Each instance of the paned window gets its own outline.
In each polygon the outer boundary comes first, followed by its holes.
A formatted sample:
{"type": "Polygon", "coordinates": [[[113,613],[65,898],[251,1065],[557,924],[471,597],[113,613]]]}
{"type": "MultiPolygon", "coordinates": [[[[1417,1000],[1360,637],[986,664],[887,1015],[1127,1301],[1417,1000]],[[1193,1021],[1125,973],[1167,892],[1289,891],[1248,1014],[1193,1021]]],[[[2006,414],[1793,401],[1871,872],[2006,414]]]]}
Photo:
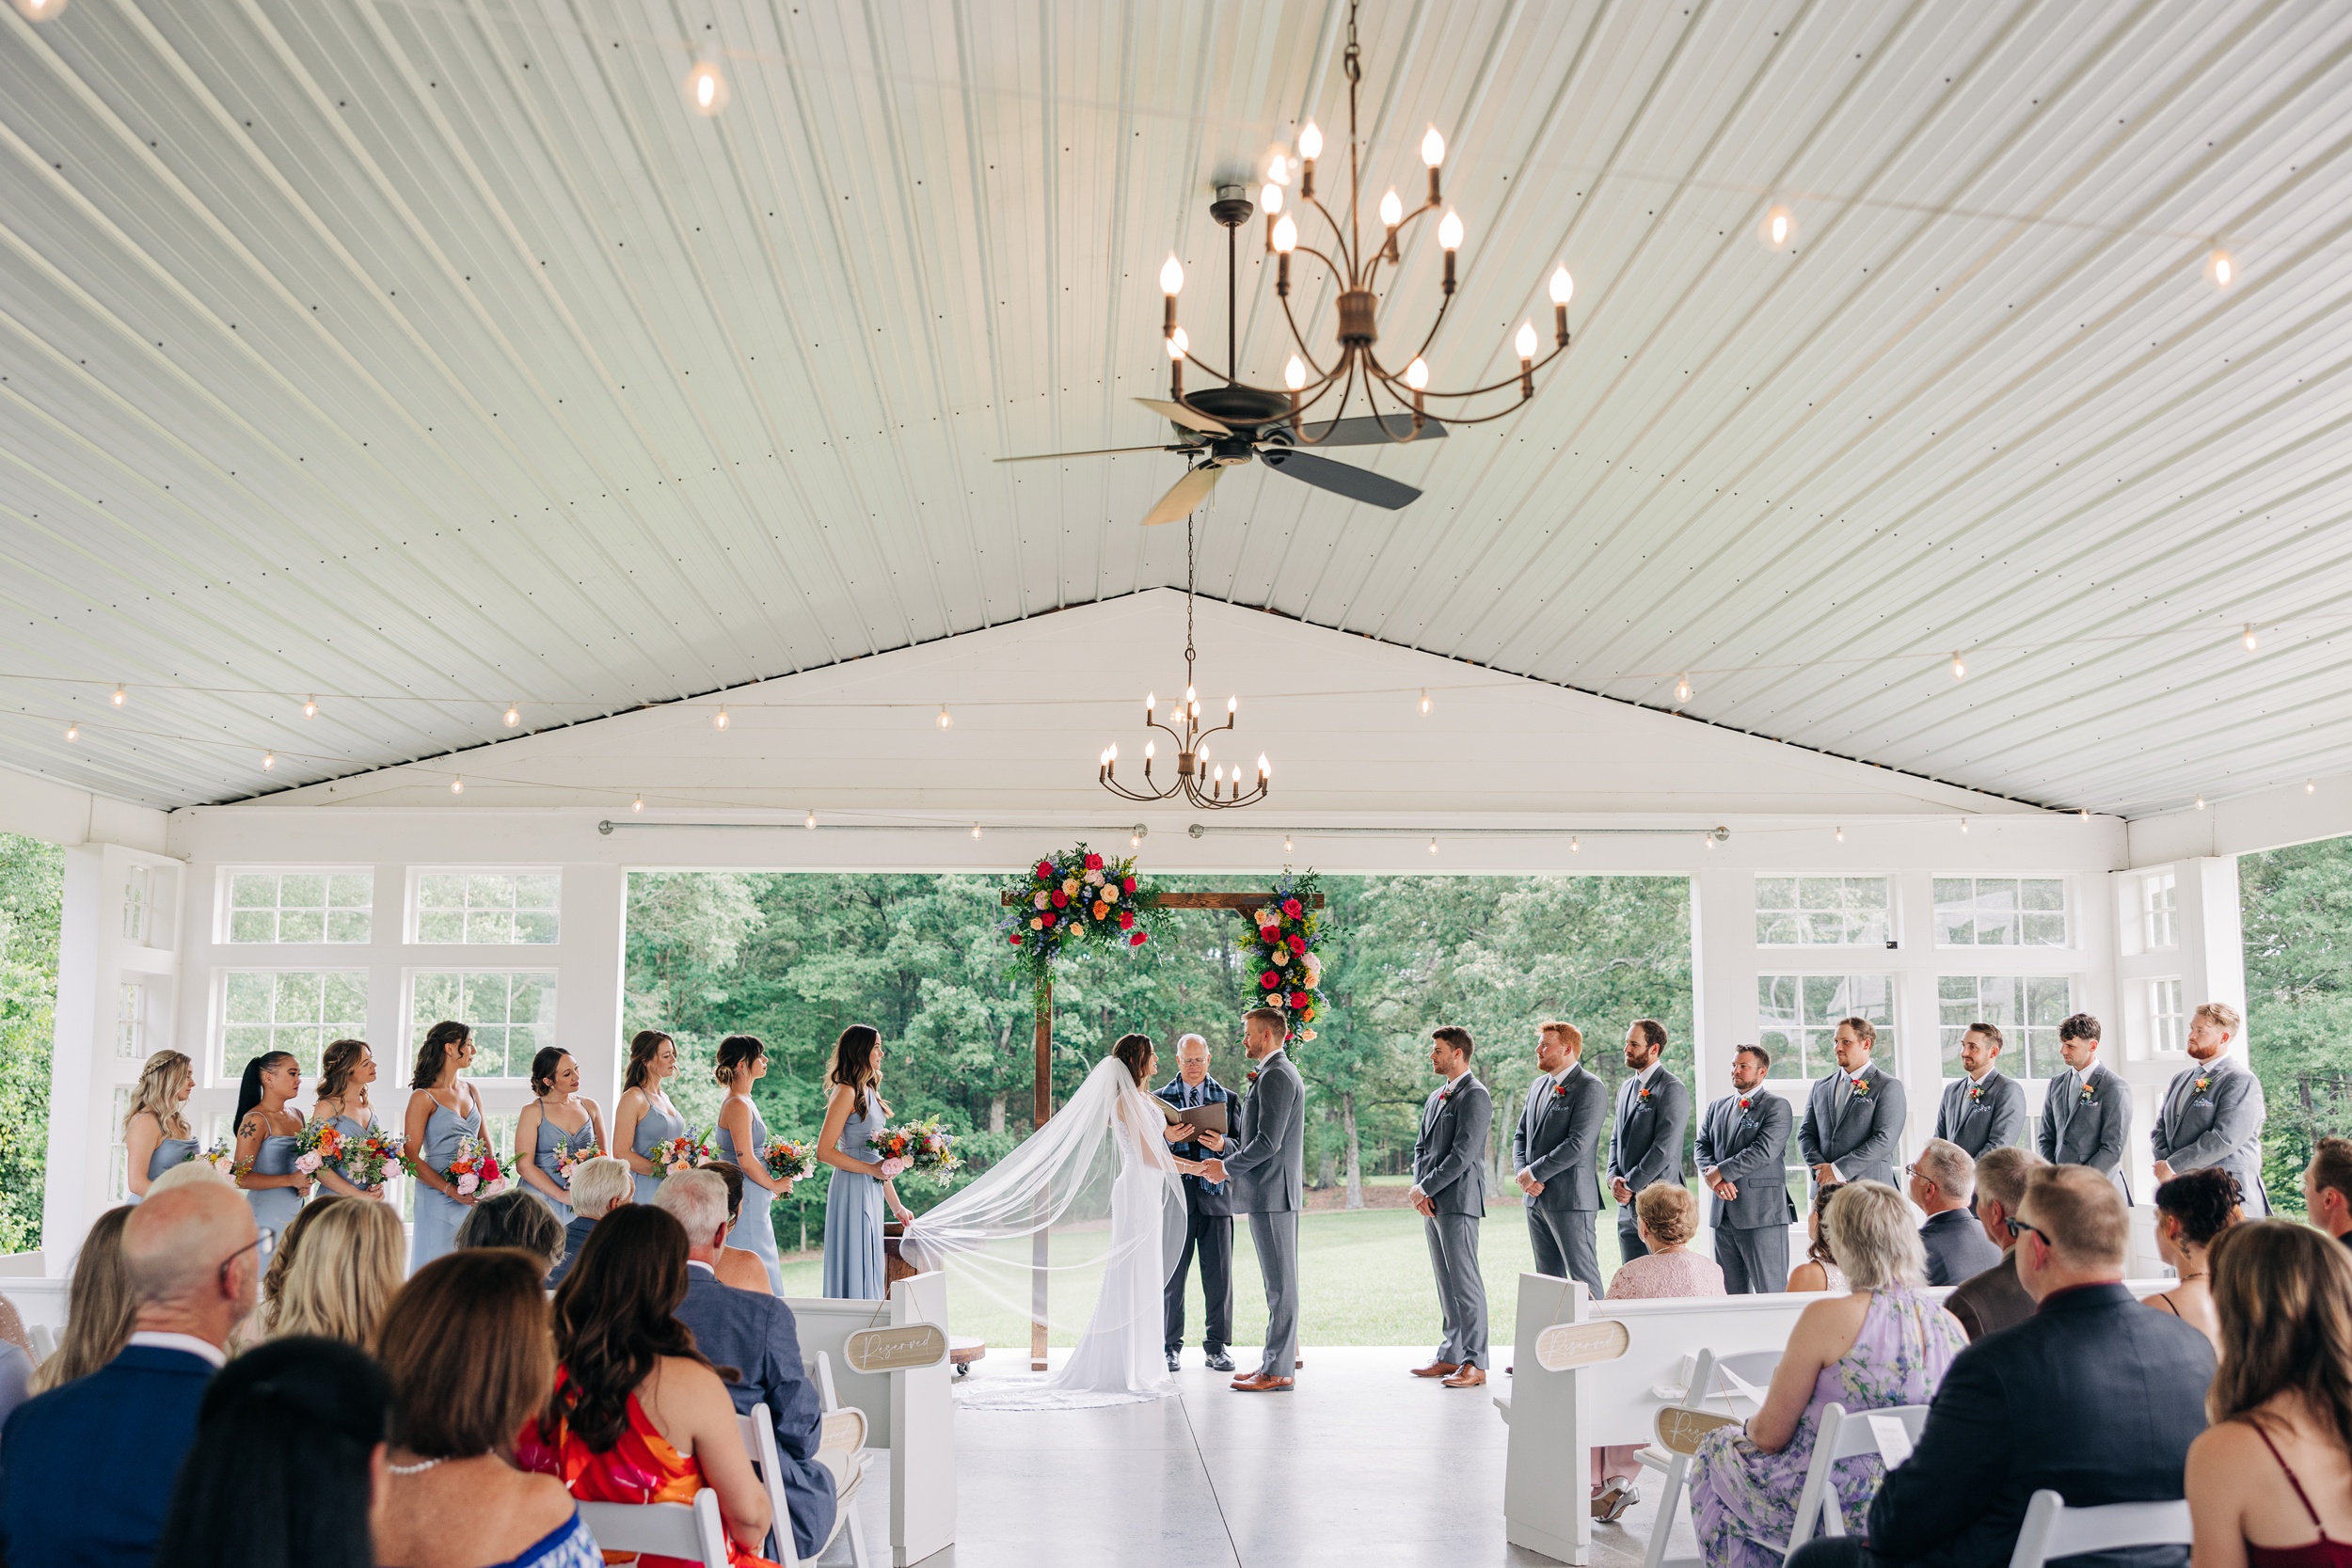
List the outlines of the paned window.
{"type": "Polygon", "coordinates": [[[476,1055],[464,1076],[476,1079],[526,1079],[532,1057],[540,1048],[555,1043],[557,981],[554,972],[461,971],[419,974],[414,982],[411,1047],[420,1046],[433,1023],[446,1019],[463,1022],[472,1028],[476,1055]]]}
{"type": "Polygon", "coordinates": [[[1817,1077],[1835,1067],[1834,1041],[1836,1023],[1848,1017],[1862,1017],[1876,1025],[1875,1059],[1883,1067],[1893,1062],[1896,1038],[1891,975],[1763,975],[1758,977],[1759,1041],[1772,1058],[1772,1076],[1782,1079],[1817,1077]]]}
{"type": "Polygon", "coordinates": [[[123,912],[122,935],[126,940],[142,944],[149,942],[152,905],[152,876],[151,867],[141,864],[132,864],[127,870],[123,912]]]}
{"type": "Polygon", "coordinates": [[[364,971],[230,971],[224,974],[221,1068],[224,1077],[236,1079],[249,1058],[271,1051],[289,1051],[301,1062],[306,1080],[316,1082],[324,1044],[339,1038],[365,1037],[369,978],[364,971]]]}
{"type": "Polygon", "coordinates": [[[2185,1052],[2186,1019],[2184,1008],[2182,981],[2177,978],[2158,978],[2150,982],[2150,1014],[2154,1049],[2159,1052],[2175,1053],[2185,1052]]]}
{"type": "Polygon", "coordinates": [[[2013,1078],[2047,1079],[2065,1068],[2058,1053],[2058,1027],[2073,1010],[2071,980],[2065,977],[1945,976],[1938,979],[1939,1039],[1943,1078],[1951,1079],[1965,1075],[1959,1053],[1969,1024],[1981,1022],[2001,1029],[2004,1047],[1996,1066],[2013,1078]]]}
{"type": "Polygon", "coordinates": [[[421,943],[543,944],[557,942],[560,873],[425,873],[418,879],[418,942],[421,943]]]}
{"type": "Polygon", "coordinates": [[[117,1025],[117,1052],[119,1058],[142,1061],[146,1053],[146,1038],[147,1023],[144,987],[137,982],[126,982],[119,985],[117,1025]]]}
{"type": "Polygon", "coordinates": [[[2065,886],[2063,879],[1936,878],[1933,882],[1937,946],[2064,946],[2067,942],[2065,886]]]}
{"type": "Polygon", "coordinates": [[[124,1124],[135,1090],[134,1085],[118,1085],[113,1089],[109,1142],[109,1195],[117,1204],[128,1198],[127,1176],[128,1161],[126,1137],[124,1124]]]}
{"type": "Polygon", "coordinates": [[[237,872],[230,877],[229,941],[233,943],[365,943],[372,939],[373,873],[361,872],[237,872]]]}
{"type": "Polygon", "coordinates": [[[1756,885],[1756,940],[1758,945],[1836,946],[1846,945],[1883,946],[1890,935],[1888,878],[1881,877],[1758,877],[1756,885]]]}
{"type": "Polygon", "coordinates": [[[2145,944],[2150,950],[2170,948],[2178,945],[2175,927],[2176,901],[2176,880],[2174,872],[2167,871],[2145,877],[2142,881],[2142,911],[2145,944]]]}

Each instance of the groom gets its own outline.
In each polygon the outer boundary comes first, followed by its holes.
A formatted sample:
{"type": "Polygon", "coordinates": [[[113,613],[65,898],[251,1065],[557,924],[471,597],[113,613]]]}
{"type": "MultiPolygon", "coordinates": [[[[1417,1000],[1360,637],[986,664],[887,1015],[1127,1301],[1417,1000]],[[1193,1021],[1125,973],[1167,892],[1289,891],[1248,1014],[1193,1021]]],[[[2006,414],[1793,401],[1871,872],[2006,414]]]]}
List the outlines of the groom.
{"type": "Polygon", "coordinates": [[[1247,1213],[1267,1300],[1268,1319],[1263,1362],[1258,1370],[1233,1379],[1234,1391],[1256,1392],[1291,1389],[1297,1362],[1297,1235],[1303,1188],[1304,1110],[1302,1079],[1283,1049],[1287,1026],[1282,1011],[1261,1006],[1245,1014],[1244,1052],[1254,1064],[1235,1132],[1222,1161],[1209,1161],[1204,1175],[1212,1181],[1232,1180],[1235,1209],[1247,1213]]]}

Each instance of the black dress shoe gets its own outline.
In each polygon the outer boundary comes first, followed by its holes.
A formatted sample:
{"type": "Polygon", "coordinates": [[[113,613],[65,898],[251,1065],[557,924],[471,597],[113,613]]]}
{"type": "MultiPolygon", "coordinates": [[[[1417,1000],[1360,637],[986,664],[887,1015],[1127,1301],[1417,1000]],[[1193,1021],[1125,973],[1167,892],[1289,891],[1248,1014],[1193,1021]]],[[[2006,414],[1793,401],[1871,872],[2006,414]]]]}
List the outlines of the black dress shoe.
{"type": "Polygon", "coordinates": [[[1172,1373],[1179,1371],[1181,1368],[1179,1352],[1171,1350],[1166,1352],[1166,1360],[1167,1370],[1172,1373]]]}
{"type": "Polygon", "coordinates": [[[1220,1349],[1207,1354],[1205,1361],[1207,1368],[1214,1370],[1230,1371],[1233,1370],[1234,1364],[1230,1356],[1220,1349]]]}

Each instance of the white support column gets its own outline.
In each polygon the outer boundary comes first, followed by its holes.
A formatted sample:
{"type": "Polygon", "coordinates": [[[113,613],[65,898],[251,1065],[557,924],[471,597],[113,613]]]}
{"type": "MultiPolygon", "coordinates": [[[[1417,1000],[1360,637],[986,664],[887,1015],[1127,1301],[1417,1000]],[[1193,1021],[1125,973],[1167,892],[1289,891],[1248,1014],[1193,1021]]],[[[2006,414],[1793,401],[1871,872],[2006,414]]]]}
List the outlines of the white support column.
{"type": "Polygon", "coordinates": [[[626,1058],[626,1042],[622,1037],[628,872],[622,866],[594,863],[565,863],[563,887],[564,953],[560,981],[563,1013],[558,1029],[580,1068],[583,1090],[600,1101],[609,1122],[620,1090],[620,1076],[626,1058]]]}
{"type": "Polygon", "coordinates": [[[1693,1117],[1711,1101],[1730,1091],[1730,1063],[1738,1045],[1755,1040],[1756,1025],[1756,956],[1754,923],[1754,873],[1740,867],[1708,865],[1691,876],[1693,1012],[1693,1117]]]}

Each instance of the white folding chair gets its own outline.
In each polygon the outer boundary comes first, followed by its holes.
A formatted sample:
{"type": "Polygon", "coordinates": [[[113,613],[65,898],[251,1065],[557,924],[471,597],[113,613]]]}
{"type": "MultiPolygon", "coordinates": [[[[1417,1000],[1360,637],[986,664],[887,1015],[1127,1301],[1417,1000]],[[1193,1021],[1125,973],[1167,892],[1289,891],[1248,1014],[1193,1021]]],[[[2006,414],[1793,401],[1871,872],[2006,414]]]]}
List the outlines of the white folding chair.
{"type": "Polygon", "coordinates": [[[36,1366],[49,1358],[57,1349],[57,1335],[49,1325],[37,1324],[31,1326],[27,1331],[36,1366]]]}
{"type": "Polygon", "coordinates": [[[840,1404],[833,1379],[829,1354],[821,1351],[804,1368],[818,1390],[824,1434],[821,1449],[841,1449],[847,1453],[846,1468],[836,1479],[836,1514],[834,1531],[836,1538],[846,1525],[855,1568],[873,1568],[862,1518],[855,1505],[870,1463],[864,1450],[868,1420],[864,1410],[840,1404]]]}
{"type": "Polygon", "coordinates": [[[696,1493],[692,1503],[619,1504],[582,1501],[576,1506],[600,1548],[607,1551],[650,1553],[701,1562],[705,1568],[728,1568],[728,1544],[716,1492],[705,1487],[696,1493]]]}
{"type": "Polygon", "coordinates": [[[2133,1547],[2192,1544],[2193,1530],[2189,1504],[2184,1499],[2129,1502],[2075,1508],[2066,1505],[2058,1493],[2044,1489],[2032,1494],[2010,1560],[2010,1568],[2042,1568],[2048,1560],[2133,1547]]]}
{"type": "MultiPolygon", "coordinates": [[[[1710,1349],[1698,1353],[1681,1407],[1698,1413],[1746,1416],[1760,1407],[1782,1352],[1767,1351],[1718,1356],[1710,1349]]],[[[1645,1568],[1690,1568],[1701,1560],[1695,1558],[1669,1560],[1665,1555],[1677,1512],[1684,1496],[1692,1456],[1677,1453],[1654,1443],[1640,1450],[1637,1457],[1645,1467],[1664,1472],[1652,1534],[1645,1554],[1645,1568]]]]}
{"type": "MultiPolygon", "coordinates": [[[[771,1497],[776,1560],[786,1568],[803,1568],[791,1537],[788,1497],[781,1481],[782,1464],[770,1410],[761,1402],[738,1419],[744,1444],[771,1497]]],[[[865,1474],[866,1461],[862,1452],[850,1452],[846,1489],[838,1493],[832,1530],[814,1555],[821,1557],[852,1521],[855,1497],[865,1474]]],[[[839,1413],[856,1418],[856,1429],[863,1433],[864,1412],[852,1410],[839,1413]]]]}
{"type": "Polygon", "coordinates": [[[1821,1535],[1842,1537],[1847,1533],[1841,1500],[1832,1484],[1834,1465],[1843,1460],[1880,1454],[1880,1444],[1871,1423],[1872,1417],[1899,1418],[1909,1440],[1915,1442],[1924,1425],[1928,1409],[1924,1404],[1889,1407],[1850,1413],[1834,1402],[1824,1406],[1788,1542],[1758,1544],[1782,1552],[1784,1562],[1815,1535],[1817,1518],[1821,1535]]]}

